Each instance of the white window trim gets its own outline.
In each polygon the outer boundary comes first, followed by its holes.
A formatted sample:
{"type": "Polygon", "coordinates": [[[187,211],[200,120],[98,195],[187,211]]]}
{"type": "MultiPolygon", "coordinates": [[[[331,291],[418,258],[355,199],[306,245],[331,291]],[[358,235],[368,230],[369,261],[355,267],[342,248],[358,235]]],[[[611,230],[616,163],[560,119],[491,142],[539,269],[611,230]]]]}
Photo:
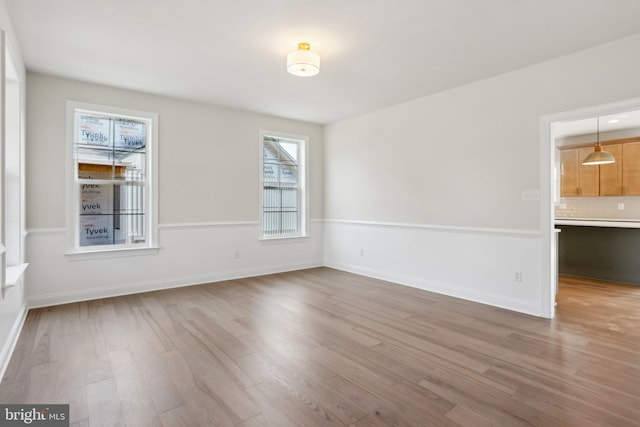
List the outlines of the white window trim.
{"type": "Polygon", "coordinates": [[[259,204],[258,208],[259,222],[259,240],[267,241],[308,238],[310,235],[308,231],[308,223],[309,201],[307,195],[307,187],[309,172],[308,162],[309,142],[309,137],[301,135],[278,131],[261,130],[259,136],[259,186],[259,204]],[[264,171],[263,150],[264,138],[270,136],[303,141],[300,147],[302,164],[298,166],[299,170],[299,190],[301,199],[300,208],[300,232],[296,234],[292,234],[269,236],[265,236],[263,232],[264,225],[263,206],[264,171]]]}
{"type": "Polygon", "coordinates": [[[0,31],[0,103],[0,202],[0,250],[0,298],[4,298],[10,288],[17,286],[19,290],[28,263],[25,263],[25,156],[25,91],[24,86],[25,75],[13,45],[4,31],[0,31]]]}
{"type": "Polygon", "coordinates": [[[66,191],[66,237],[67,247],[65,255],[70,256],[80,256],[81,259],[88,258],[119,256],[146,255],[158,252],[158,162],[157,148],[159,135],[158,130],[158,114],[109,106],[72,101],[67,101],[66,110],[66,191]],[[148,143],[146,148],[147,158],[147,174],[150,178],[147,183],[149,212],[147,220],[148,233],[147,240],[144,244],[131,244],[100,246],[93,246],[85,248],[77,246],[78,238],[78,219],[75,178],[76,168],[74,157],[75,119],[75,113],[79,110],[85,112],[136,119],[146,119],[150,121],[148,143]]]}

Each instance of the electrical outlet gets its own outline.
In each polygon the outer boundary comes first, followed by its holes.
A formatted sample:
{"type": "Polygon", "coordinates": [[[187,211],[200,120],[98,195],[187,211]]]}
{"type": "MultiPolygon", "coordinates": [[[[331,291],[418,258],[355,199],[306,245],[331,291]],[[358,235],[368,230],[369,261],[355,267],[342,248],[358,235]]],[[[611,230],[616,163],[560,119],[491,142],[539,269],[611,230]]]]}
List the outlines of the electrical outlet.
{"type": "Polygon", "coordinates": [[[618,210],[624,210],[625,206],[624,207],[624,203],[618,203],[618,210]]]}
{"type": "Polygon", "coordinates": [[[538,190],[523,190],[522,193],[522,200],[525,201],[539,201],[540,199],[540,191],[538,190]]]}
{"type": "Polygon", "coordinates": [[[522,282],[522,272],[519,270],[515,270],[513,274],[513,281],[516,282],[522,282]]]}

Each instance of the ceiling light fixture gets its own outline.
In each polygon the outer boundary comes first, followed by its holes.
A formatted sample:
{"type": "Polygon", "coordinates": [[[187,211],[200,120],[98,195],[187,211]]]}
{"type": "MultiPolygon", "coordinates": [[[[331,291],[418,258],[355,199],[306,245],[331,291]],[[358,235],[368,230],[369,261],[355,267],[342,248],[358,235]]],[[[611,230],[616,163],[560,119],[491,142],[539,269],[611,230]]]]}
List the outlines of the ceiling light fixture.
{"type": "Polygon", "coordinates": [[[310,50],[310,43],[303,42],[298,44],[298,50],[292,52],[287,55],[287,71],[292,74],[297,76],[308,77],[317,75],[319,73],[320,65],[320,58],[318,54],[310,50]]]}
{"type": "Polygon", "coordinates": [[[615,163],[615,159],[611,153],[602,150],[599,139],[599,117],[597,117],[597,139],[596,143],[594,147],[594,152],[591,153],[583,160],[582,165],[595,165],[608,164],[615,163]]]}

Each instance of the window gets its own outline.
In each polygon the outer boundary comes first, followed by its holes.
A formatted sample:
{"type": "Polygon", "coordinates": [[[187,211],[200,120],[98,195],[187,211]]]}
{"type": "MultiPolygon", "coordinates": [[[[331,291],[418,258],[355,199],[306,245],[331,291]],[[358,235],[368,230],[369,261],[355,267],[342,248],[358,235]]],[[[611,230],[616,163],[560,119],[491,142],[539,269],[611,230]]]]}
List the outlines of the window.
{"type": "Polygon", "coordinates": [[[287,137],[264,133],[262,134],[262,209],[261,216],[262,234],[264,238],[298,237],[306,235],[305,200],[305,151],[307,139],[299,137],[287,137]]]}
{"type": "Polygon", "coordinates": [[[0,284],[2,289],[1,296],[3,297],[9,292],[10,288],[17,287],[22,295],[21,284],[26,267],[24,238],[25,234],[24,185],[24,106],[22,100],[24,89],[22,82],[22,75],[13,55],[5,33],[0,31],[0,69],[4,70],[0,84],[0,97],[4,102],[0,106],[0,246],[0,284]]]}
{"type": "Polygon", "coordinates": [[[136,112],[106,107],[74,103],[69,103],[69,114],[72,121],[71,152],[72,164],[70,181],[72,198],[69,202],[71,214],[69,236],[72,252],[100,251],[122,249],[148,248],[154,246],[157,226],[154,148],[157,135],[157,114],[136,112]]]}

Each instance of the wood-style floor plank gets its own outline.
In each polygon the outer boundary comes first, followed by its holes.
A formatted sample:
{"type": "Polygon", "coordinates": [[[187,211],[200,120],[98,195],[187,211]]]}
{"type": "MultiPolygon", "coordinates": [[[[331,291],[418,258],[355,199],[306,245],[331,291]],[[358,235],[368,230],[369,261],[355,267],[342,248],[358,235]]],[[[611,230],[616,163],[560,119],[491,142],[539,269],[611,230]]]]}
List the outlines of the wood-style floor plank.
{"type": "Polygon", "coordinates": [[[0,388],[0,403],[69,403],[72,426],[280,426],[448,426],[538,426],[553,427],[640,426],[640,287],[562,276],[555,320],[547,320],[327,268],[304,270],[30,310],[0,388]]]}
{"type": "Polygon", "coordinates": [[[111,426],[118,427],[127,425],[125,419],[123,411],[121,398],[118,392],[114,378],[104,380],[92,383],[86,386],[89,409],[89,422],[91,426],[111,426]]]}

